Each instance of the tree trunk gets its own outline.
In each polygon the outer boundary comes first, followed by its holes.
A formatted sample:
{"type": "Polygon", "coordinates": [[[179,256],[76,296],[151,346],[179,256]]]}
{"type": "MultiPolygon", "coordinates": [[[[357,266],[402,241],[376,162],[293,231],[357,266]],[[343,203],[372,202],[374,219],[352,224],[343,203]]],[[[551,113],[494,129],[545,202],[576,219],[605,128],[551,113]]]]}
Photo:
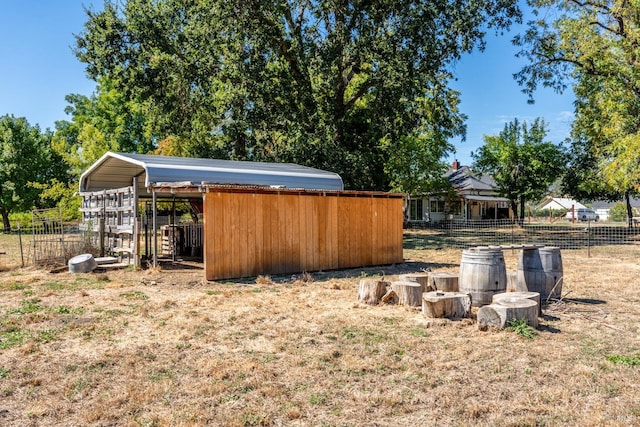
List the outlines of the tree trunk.
{"type": "Polygon", "coordinates": [[[625,194],[626,208],[627,212],[628,224],[628,228],[631,229],[633,228],[633,213],[630,200],[630,191],[626,189],[625,194]]]}
{"type": "Polygon", "coordinates": [[[522,319],[526,320],[528,324],[534,327],[538,327],[538,307],[535,301],[524,299],[515,298],[511,300],[501,300],[499,304],[492,304],[481,307],[477,313],[478,330],[486,330],[491,327],[499,329],[505,329],[511,320],[517,320],[522,319]]]}
{"type": "Polygon", "coordinates": [[[9,233],[11,229],[10,223],[9,220],[9,212],[6,208],[2,207],[0,209],[0,213],[2,217],[2,219],[4,230],[5,233],[9,233]]]}
{"type": "Polygon", "coordinates": [[[525,198],[524,196],[520,196],[520,209],[519,216],[520,220],[519,221],[519,225],[523,225],[524,221],[525,213],[525,198]]]}
{"type": "Polygon", "coordinates": [[[422,312],[425,318],[447,318],[451,319],[466,318],[470,316],[471,310],[471,298],[469,294],[458,292],[445,292],[435,291],[422,294],[422,312]]]}
{"type": "Polygon", "coordinates": [[[514,220],[517,221],[518,217],[518,211],[517,204],[515,200],[511,200],[509,201],[513,216],[514,220]]]}
{"type": "Polygon", "coordinates": [[[445,272],[430,272],[429,275],[429,279],[426,291],[431,291],[435,290],[447,292],[459,292],[459,283],[458,276],[459,275],[445,272]]]}
{"type": "Polygon", "coordinates": [[[402,305],[413,307],[420,307],[422,304],[422,297],[425,287],[422,283],[410,281],[394,281],[391,286],[393,290],[398,297],[398,302],[402,305]]]}
{"type": "Polygon", "coordinates": [[[378,304],[385,295],[387,291],[387,287],[389,283],[381,280],[371,279],[362,279],[359,284],[358,299],[360,301],[370,305],[374,305],[378,304]]]}
{"type": "Polygon", "coordinates": [[[496,304],[500,305],[502,301],[510,301],[516,298],[526,299],[531,300],[535,302],[538,308],[538,316],[542,316],[541,304],[540,295],[538,292],[520,291],[514,292],[509,292],[497,294],[493,295],[492,300],[492,304],[496,304]]]}
{"type": "Polygon", "coordinates": [[[437,290],[434,288],[429,288],[429,281],[430,273],[424,272],[419,273],[415,273],[405,274],[399,276],[399,281],[415,282],[421,284],[423,288],[423,292],[432,291],[437,290]]]}

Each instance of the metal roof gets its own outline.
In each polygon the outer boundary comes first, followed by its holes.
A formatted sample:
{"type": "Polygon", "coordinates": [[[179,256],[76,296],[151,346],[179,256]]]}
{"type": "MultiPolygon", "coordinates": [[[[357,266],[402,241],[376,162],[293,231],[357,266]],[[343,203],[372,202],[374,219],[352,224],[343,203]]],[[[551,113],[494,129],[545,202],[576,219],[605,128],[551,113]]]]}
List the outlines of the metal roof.
{"type": "Polygon", "coordinates": [[[454,187],[460,191],[495,191],[495,182],[491,176],[484,174],[475,174],[468,166],[463,166],[456,169],[451,169],[444,174],[444,175],[451,183],[454,187]]]}
{"type": "Polygon", "coordinates": [[[107,152],[81,175],[80,182],[80,192],[88,192],[128,186],[132,184],[133,177],[138,176],[138,189],[141,196],[157,183],[190,183],[194,185],[204,185],[208,184],[277,187],[312,190],[343,190],[343,182],[338,174],[295,164],[239,161],[134,154],[107,152]]]}

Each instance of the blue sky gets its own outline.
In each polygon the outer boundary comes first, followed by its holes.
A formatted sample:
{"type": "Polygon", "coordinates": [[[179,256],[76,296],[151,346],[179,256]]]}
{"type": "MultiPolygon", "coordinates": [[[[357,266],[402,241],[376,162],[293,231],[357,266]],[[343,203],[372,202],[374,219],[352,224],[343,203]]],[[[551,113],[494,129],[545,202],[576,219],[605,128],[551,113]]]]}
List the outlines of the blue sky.
{"type": "MultiPolygon", "coordinates": [[[[93,4],[98,8],[102,7],[103,1],[73,0],[27,0],[13,1],[3,0],[0,19],[0,115],[11,114],[17,117],[25,117],[33,125],[38,124],[43,129],[53,129],[55,121],[68,119],[64,112],[66,94],[77,93],[89,96],[95,88],[94,82],[86,78],[83,65],[73,55],[74,35],[82,31],[86,16],[83,7],[93,4]]],[[[472,164],[471,153],[482,145],[482,136],[500,133],[506,123],[515,118],[529,122],[540,116],[549,124],[549,140],[559,143],[568,136],[573,109],[571,92],[559,95],[547,90],[540,90],[535,95],[536,104],[530,105],[511,75],[519,70],[523,63],[514,57],[516,50],[509,41],[523,27],[515,27],[510,33],[502,36],[488,35],[486,51],[465,56],[453,69],[457,79],[453,86],[462,92],[461,110],[468,116],[466,141],[453,141],[457,151],[449,160],[457,159],[464,164],[472,164]]]]}

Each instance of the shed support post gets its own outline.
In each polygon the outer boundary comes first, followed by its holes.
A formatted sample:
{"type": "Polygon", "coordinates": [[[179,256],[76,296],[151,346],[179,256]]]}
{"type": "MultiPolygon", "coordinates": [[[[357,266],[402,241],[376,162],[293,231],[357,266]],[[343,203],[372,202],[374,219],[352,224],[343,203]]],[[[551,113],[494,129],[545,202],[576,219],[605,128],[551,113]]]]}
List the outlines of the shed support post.
{"type": "Polygon", "coordinates": [[[175,199],[175,195],[173,195],[172,198],[172,222],[171,226],[172,230],[172,261],[175,262],[177,253],[176,254],[177,236],[176,216],[175,199]]]}
{"type": "Polygon", "coordinates": [[[141,229],[138,217],[138,177],[134,175],[132,182],[133,189],[132,194],[133,201],[132,212],[132,230],[134,267],[139,267],[140,249],[140,231],[141,229]]]}
{"type": "Polygon", "coordinates": [[[156,193],[154,188],[152,188],[152,203],[153,207],[152,208],[153,212],[152,225],[153,247],[153,267],[157,267],[157,212],[156,193]]]}

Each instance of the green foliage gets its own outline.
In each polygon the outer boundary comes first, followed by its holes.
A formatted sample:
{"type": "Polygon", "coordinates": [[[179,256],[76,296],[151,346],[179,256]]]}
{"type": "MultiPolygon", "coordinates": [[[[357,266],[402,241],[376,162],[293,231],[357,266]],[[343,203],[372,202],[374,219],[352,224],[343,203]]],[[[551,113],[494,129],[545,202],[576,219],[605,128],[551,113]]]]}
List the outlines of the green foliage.
{"type": "Polygon", "coordinates": [[[11,329],[6,331],[0,331],[0,350],[5,349],[21,346],[23,342],[27,336],[27,334],[25,331],[18,329],[11,329]]]}
{"type": "MultiPolygon", "coordinates": [[[[130,0],[123,2],[106,2],[103,11],[88,10],[84,31],[77,37],[76,56],[87,66],[88,75],[100,82],[106,79],[123,101],[134,103],[152,125],[158,142],[158,152],[165,154],[298,163],[338,172],[350,189],[408,190],[432,186],[427,181],[438,176],[440,158],[452,150],[446,139],[464,134],[464,116],[458,110],[459,94],[450,88],[451,66],[464,53],[482,47],[486,28],[502,31],[521,16],[515,0],[483,0],[463,2],[417,0],[401,2],[301,2],[290,0],[277,2],[204,0],[199,2],[130,0]],[[420,170],[419,179],[409,177],[414,170],[420,170]]],[[[99,148],[112,147],[109,132],[92,123],[105,137],[99,148]]],[[[73,131],[79,139],[81,129],[73,131]]]]}
{"type": "Polygon", "coordinates": [[[40,304],[41,300],[37,298],[32,298],[30,299],[26,299],[21,302],[21,307],[17,309],[10,312],[12,314],[22,314],[35,313],[44,309],[40,304]]]}
{"type": "Polygon", "coordinates": [[[518,335],[528,339],[534,338],[537,334],[536,330],[531,326],[527,323],[526,319],[511,319],[508,324],[507,330],[513,331],[518,335]]]}
{"type": "Polygon", "coordinates": [[[607,360],[615,364],[620,364],[628,366],[640,366],[640,354],[636,354],[638,355],[626,356],[614,355],[610,356],[606,356],[607,360]]]}
{"type": "Polygon", "coordinates": [[[639,4],[635,1],[614,0],[605,2],[568,2],[561,0],[529,0],[538,11],[537,18],[529,23],[528,31],[514,40],[522,48],[520,55],[528,59],[528,63],[516,77],[527,93],[532,94],[539,85],[550,87],[562,92],[571,82],[576,97],[575,118],[572,129],[571,168],[562,183],[567,192],[577,198],[617,200],[640,192],[640,90],[640,68],[638,64],[638,41],[640,37],[640,26],[637,13],[639,4]]]}
{"type": "Polygon", "coordinates": [[[539,200],[547,191],[549,187],[564,171],[566,159],[562,145],[544,141],[547,134],[545,122],[541,119],[537,118],[529,128],[526,122],[521,123],[516,119],[506,125],[498,136],[484,136],[485,143],[478,152],[471,154],[474,158],[474,167],[492,175],[496,183],[499,194],[509,199],[514,216],[523,218],[525,201],[539,200]],[[518,211],[518,201],[521,206],[518,211]]]}
{"type": "Polygon", "coordinates": [[[120,294],[121,297],[129,299],[140,299],[145,300],[149,298],[147,295],[142,292],[138,291],[132,291],[130,292],[125,292],[120,294]]]}
{"type": "Polygon", "coordinates": [[[52,143],[54,149],[70,166],[72,175],[76,181],[83,172],[106,152],[111,151],[147,153],[155,148],[154,142],[157,138],[153,132],[152,120],[148,112],[148,106],[137,99],[128,99],[111,79],[103,77],[98,80],[96,92],[89,97],[77,94],[67,95],[66,100],[69,104],[65,110],[71,117],[71,121],[60,121],[56,123],[56,131],[52,143]]]}
{"type": "Polygon", "coordinates": [[[0,212],[5,230],[10,228],[9,216],[11,212],[27,211],[35,207],[49,207],[40,199],[41,185],[55,178],[66,180],[66,168],[63,161],[51,148],[51,135],[49,131],[41,132],[39,126],[31,126],[26,119],[6,115],[0,117],[0,212]]]}
{"type": "Polygon", "coordinates": [[[623,222],[627,220],[627,209],[625,203],[617,203],[609,210],[609,217],[611,221],[619,222],[623,222]]]}

